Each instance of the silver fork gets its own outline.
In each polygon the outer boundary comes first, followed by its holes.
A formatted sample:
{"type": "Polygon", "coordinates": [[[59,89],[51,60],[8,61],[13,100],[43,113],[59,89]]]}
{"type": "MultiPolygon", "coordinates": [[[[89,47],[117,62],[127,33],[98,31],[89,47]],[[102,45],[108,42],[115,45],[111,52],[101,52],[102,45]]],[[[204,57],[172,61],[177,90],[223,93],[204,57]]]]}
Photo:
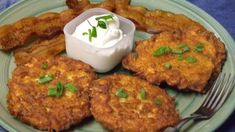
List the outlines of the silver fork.
{"type": "Polygon", "coordinates": [[[234,75],[232,76],[230,72],[229,74],[223,73],[223,74],[221,73],[216,80],[209,92],[206,98],[203,102],[201,106],[193,113],[188,117],[182,119],[176,126],[172,127],[169,127],[163,131],[166,132],[177,132],[187,123],[191,120],[203,120],[211,118],[218,110],[224,103],[227,98],[230,94],[232,90],[234,85],[235,79],[234,75]]]}

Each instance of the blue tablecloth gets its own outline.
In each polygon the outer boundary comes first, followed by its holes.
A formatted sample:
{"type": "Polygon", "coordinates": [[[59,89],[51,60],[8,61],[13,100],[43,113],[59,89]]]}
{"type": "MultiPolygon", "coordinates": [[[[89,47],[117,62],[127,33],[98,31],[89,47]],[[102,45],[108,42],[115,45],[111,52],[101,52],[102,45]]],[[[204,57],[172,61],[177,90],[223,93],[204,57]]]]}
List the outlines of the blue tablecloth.
{"type": "MultiPolygon", "coordinates": [[[[235,38],[235,0],[187,0],[204,10],[212,16],[222,24],[232,36],[234,40],[235,38]]],[[[235,111],[229,118],[217,131],[220,132],[235,132],[235,111]]],[[[2,11],[9,6],[17,1],[18,0],[0,0],[0,12],[2,11]]],[[[5,130],[4,129],[0,127],[0,132],[5,132],[5,130]]]]}

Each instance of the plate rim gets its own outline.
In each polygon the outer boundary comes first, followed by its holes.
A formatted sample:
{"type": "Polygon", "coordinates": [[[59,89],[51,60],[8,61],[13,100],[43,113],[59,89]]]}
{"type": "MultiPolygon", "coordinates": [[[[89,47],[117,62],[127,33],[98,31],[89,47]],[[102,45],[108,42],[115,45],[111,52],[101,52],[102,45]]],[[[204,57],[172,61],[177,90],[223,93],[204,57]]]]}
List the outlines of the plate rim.
{"type": "MultiPolygon", "coordinates": [[[[230,48],[235,46],[235,42],[233,38],[223,26],[214,18],[202,9],[193,4],[186,0],[167,0],[168,2],[172,2],[182,6],[188,9],[190,8],[190,12],[191,11],[197,15],[205,21],[210,24],[210,26],[214,27],[215,30],[218,31],[219,36],[223,36],[224,39],[228,42],[232,44],[224,44],[229,47],[231,47],[230,48]]],[[[235,106],[232,106],[234,107],[227,111],[228,113],[223,116],[220,120],[217,121],[217,125],[214,125],[209,127],[205,127],[206,124],[204,125],[200,128],[197,130],[206,131],[213,131],[219,128],[228,118],[234,111],[235,110],[235,106]]],[[[30,2],[26,0],[18,0],[17,2],[13,4],[9,7],[3,10],[0,14],[0,16],[5,15],[7,15],[10,11],[19,6],[20,8],[20,5],[25,3],[26,2],[30,2]]],[[[6,123],[2,117],[0,119],[0,126],[9,131],[17,131],[7,123],[6,123]]],[[[234,58],[230,58],[234,61],[235,61],[235,56],[234,58]]],[[[232,97],[230,95],[230,97],[228,99],[232,97]]],[[[227,99],[226,103],[228,101],[227,99]]],[[[153,0],[152,2],[154,2],[153,0]]],[[[233,92],[235,92],[234,90],[233,92]]]]}

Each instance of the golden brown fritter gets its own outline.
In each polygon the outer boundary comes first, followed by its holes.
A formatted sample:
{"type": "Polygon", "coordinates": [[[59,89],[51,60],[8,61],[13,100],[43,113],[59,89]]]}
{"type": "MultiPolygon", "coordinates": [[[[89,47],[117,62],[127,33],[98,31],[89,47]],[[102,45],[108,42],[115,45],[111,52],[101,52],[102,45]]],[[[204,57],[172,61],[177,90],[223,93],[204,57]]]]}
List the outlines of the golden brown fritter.
{"type": "Polygon", "coordinates": [[[93,71],[90,66],[79,61],[75,61],[66,57],[58,56],[45,60],[38,60],[34,58],[29,62],[16,68],[13,73],[12,78],[8,83],[9,91],[7,100],[9,112],[23,122],[41,130],[46,130],[50,131],[54,130],[58,131],[68,129],[72,125],[78,124],[85,118],[91,115],[90,112],[90,106],[88,92],[91,83],[96,77],[93,71]],[[58,85],[59,83],[63,86],[64,85],[64,88],[61,96],[49,96],[49,89],[52,89],[58,85]],[[51,81],[44,84],[39,83],[40,77],[42,80],[42,76],[49,76],[53,78],[51,81]],[[72,92],[65,88],[65,84],[71,83],[78,91],[76,92],[72,92]]]}
{"type": "Polygon", "coordinates": [[[218,40],[214,38],[213,34],[206,32],[196,32],[190,31],[186,32],[177,31],[173,32],[163,32],[159,34],[154,36],[150,39],[137,42],[137,45],[134,52],[129,54],[123,61],[122,63],[125,68],[135,72],[139,76],[145,79],[149,82],[153,84],[159,84],[165,81],[168,85],[176,87],[180,90],[190,90],[198,92],[204,92],[206,85],[211,77],[218,74],[220,71],[226,56],[225,53],[225,49],[223,43],[218,40]],[[165,47],[165,51],[158,55],[161,51],[159,50],[164,50],[165,47]]]}
{"type": "Polygon", "coordinates": [[[122,74],[114,74],[94,81],[93,86],[91,89],[91,112],[95,119],[99,122],[105,127],[112,131],[133,132],[154,132],[159,131],[169,126],[176,124],[179,120],[179,116],[176,110],[175,106],[174,101],[164,90],[152,85],[147,82],[136,77],[131,76],[122,74]]]}
{"type": "Polygon", "coordinates": [[[15,62],[17,66],[24,64],[28,62],[33,58],[36,58],[40,60],[44,60],[50,57],[51,57],[55,56],[59,54],[63,51],[65,50],[65,43],[64,34],[60,34],[50,39],[40,39],[32,43],[30,47],[22,48],[16,50],[14,55],[15,59],[15,62]]]}

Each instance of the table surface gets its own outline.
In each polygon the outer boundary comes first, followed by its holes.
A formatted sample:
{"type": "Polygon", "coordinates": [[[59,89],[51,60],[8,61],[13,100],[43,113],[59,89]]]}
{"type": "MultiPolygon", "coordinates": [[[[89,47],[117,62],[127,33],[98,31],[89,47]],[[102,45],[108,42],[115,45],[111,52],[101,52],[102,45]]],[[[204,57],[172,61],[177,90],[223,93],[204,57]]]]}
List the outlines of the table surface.
{"type": "MultiPolygon", "coordinates": [[[[194,4],[202,9],[212,16],[223,25],[226,30],[230,33],[234,40],[235,38],[235,0],[187,0],[190,2],[194,4]]],[[[233,112],[233,113],[224,124],[217,129],[218,132],[235,132],[235,112],[233,112]]],[[[0,0],[0,12],[1,12],[8,7],[17,1],[18,0],[0,0]]],[[[0,132],[7,132],[1,126],[0,128],[0,132]]]]}

